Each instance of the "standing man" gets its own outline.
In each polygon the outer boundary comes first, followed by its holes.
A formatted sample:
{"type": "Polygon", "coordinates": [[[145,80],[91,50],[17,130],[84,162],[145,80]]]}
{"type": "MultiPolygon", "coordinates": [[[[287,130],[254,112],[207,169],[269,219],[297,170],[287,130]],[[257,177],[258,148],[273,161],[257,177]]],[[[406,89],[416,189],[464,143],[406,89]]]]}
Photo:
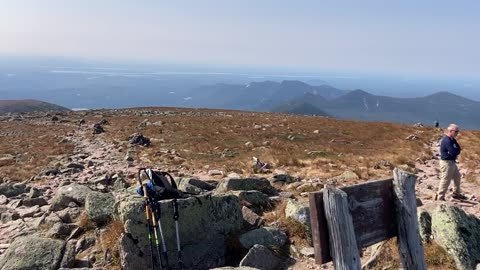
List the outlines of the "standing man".
{"type": "Polygon", "coordinates": [[[456,138],[459,132],[459,127],[455,124],[450,124],[447,129],[445,136],[441,139],[440,148],[440,153],[441,157],[440,164],[440,171],[441,175],[440,180],[440,184],[435,199],[445,201],[445,195],[448,189],[451,180],[453,179],[454,183],[454,191],[452,197],[456,199],[467,199],[461,192],[460,185],[461,175],[457,167],[456,162],[456,157],[461,153],[461,148],[455,138],[456,138]]]}

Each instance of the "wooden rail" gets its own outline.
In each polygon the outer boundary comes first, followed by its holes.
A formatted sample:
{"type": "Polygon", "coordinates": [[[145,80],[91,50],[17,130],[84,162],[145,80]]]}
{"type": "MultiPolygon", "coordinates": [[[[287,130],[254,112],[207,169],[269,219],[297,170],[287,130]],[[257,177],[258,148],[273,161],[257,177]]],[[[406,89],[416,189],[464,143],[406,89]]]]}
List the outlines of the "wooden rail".
{"type": "Polygon", "coordinates": [[[359,251],[363,248],[388,239],[395,236],[399,238],[399,251],[401,255],[402,263],[406,269],[426,269],[423,248],[418,228],[416,207],[415,186],[416,177],[406,172],[397,169],[393,171],[394,178],[368,182],[367,183],[345,187],[340,190],[332,186],[328,186],[322,191],[309,194],[312,232],[316,263],[322,264],[333,260],[337,269],[356,269],[360,263],[358,258],[359,251]]]}

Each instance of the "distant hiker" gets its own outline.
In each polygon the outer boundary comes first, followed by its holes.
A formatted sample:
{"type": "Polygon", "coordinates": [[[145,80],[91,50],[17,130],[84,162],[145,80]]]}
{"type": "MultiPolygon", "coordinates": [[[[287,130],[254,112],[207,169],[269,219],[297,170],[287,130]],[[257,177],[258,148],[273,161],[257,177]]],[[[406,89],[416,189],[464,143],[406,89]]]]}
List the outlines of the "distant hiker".
{"type": "Polygon", "coordinates": [[[441,156],[440,165],[440,184],[435,199],[445,201],[445,195],[451,182],[452,178],[454,182],[454,191],[452,197],[456,199],[467,199],[461,192],[460,185],[461,175],[456,164],[457,157],[461,152],[461,148],[455,138],[456,138],[459,132],[459,127],[455,124],[450,124],[447,129],[446,134],[442,137],[440,145],[440,152],[441,156]]]}
{"type": "Polygon", "coordinates": [[[268,163],[261,162],[259,158],[255,157],[253,157],[253,169],[254,173],[267,173],[270,171],[271,167],[272,166],[268,163]]]}
{"type": "Polygon", "coordinates": [[[102,124],[97,124],[99,123],[95,124],[94,123],[93,130],[93,134],[99,134],[105,132],[102,126],[100,125],[102,124]]]}
{"type": "Polygon", "coordinates": [[[434,127],[437,128],[439,127],[439,122],[438,121],[434,121],[434,127]]]}

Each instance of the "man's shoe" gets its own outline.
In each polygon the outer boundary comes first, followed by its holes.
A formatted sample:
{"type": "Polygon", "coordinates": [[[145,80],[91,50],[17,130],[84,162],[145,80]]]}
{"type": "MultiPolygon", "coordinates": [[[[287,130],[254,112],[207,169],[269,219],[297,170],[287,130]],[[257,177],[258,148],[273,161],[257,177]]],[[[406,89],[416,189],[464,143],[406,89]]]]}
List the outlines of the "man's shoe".
{"type": "Polygon", "coordinates": [[[461,194],[454,194],[453,193],[452,198],[462,200],[466,200],[468,199],[465,195],[461,194]]]}
{"type": "Polygon", "coordinates": [[[434,200],[445,201],[445,197],[443,196],[439,196],[441,195],[436,194],[434,200]]]}

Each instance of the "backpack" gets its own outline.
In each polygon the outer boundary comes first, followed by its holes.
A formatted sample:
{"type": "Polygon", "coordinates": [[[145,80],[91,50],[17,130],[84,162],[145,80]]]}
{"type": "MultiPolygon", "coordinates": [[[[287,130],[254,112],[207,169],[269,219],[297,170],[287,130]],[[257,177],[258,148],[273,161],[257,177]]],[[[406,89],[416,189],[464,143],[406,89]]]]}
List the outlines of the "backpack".
{"type": "MultiPolygon", "coordinates": [[[[141,172],[144,171],[148,178],[149,178],[150,182],[146,184],[148,196],[152,198],[156,201],[164,200],[169,199],[173,199],[182,198],[183,196],[182,192],[178,190],[178,188],[173,178],[169,173],[160,171],[155,171],[151,169],[147,168],[139,169],[138,174],[139,182],[140,180],[141,172]]],[[[143,190],[141,186],[136,192],[143,196],[143,190]]]]}

